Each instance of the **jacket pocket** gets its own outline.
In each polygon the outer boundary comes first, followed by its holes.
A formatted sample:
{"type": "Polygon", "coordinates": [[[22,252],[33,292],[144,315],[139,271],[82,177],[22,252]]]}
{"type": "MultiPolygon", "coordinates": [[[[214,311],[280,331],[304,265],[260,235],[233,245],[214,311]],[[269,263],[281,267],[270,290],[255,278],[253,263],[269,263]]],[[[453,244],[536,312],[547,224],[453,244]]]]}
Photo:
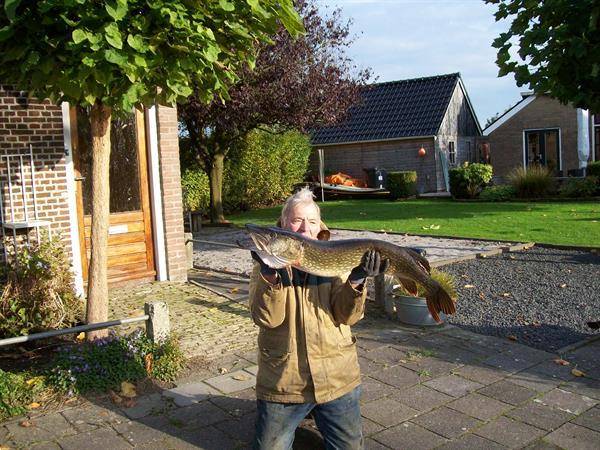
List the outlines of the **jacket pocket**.
{"type": "Polygon", "coordinates": [[[290,345],[287,336],[269,336],[259,335],[259,349],[263,361],[274,368],[281,367],[286,363],[290,356],[290,345]]]}

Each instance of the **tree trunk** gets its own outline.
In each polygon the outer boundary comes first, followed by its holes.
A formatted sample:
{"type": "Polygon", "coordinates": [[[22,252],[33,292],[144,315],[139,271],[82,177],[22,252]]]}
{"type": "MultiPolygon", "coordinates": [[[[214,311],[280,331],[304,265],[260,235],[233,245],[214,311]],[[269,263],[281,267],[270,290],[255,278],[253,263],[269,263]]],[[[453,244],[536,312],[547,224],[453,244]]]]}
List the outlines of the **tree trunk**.
{"type": "MultiPolygon", "coordinates": [[[[90,118],[91,122],[92,148],[92,212],[91,235],[91,254],[88,279],[86,323],[94,323],[106,321],[108,317],[107,255],[109,219],[110,209],[109,205],[110,199],[109,173],[111,144],[110,140],[111,108],[98,103],[92,106],[90,118]]],[[[108,329],[87,332],[87,339],[92,340],[108,336],[108,329]]]]}
{"type": "Polygon", "coordinates": [[[210,217],[211,223],[224,223],[225,221],[223,210],[222,197],[223,174],[224,170],[224,153],[217,151],[213,156],[208,176],[209,176],[210,190],[210,217]]]}

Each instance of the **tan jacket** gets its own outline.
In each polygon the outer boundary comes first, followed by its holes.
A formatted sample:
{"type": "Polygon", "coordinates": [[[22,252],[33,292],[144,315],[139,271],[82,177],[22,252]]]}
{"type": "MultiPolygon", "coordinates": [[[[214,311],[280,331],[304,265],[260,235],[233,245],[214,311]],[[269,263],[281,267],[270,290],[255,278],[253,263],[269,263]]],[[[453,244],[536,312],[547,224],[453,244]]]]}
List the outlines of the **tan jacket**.
{"type": "Polygon", "coordinates": [[[256,391],[258,399],[287,403],[317,402],[322,403],[333,400],[349,392],[360,384],[360,374],[354,338],[349,327],[363,317],[367,289],[355,290],[350,283],[338,278],[325,278],[307,274],[296,269],[292,270],[291,276],[284,270],[279,270],[280,279],[278,284],[272,285],[261,276],[259,263],[255,263],[250,283],[250,309],[254,321],[260,328],[258,340],[258,370],[256,391]]]}

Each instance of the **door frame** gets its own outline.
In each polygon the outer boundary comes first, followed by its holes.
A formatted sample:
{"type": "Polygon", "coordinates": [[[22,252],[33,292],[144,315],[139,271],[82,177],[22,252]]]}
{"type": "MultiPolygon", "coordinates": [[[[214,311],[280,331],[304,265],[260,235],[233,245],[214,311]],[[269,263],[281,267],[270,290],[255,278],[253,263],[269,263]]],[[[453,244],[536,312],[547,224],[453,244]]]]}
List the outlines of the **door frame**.
{"type": "MultiPolygon", "coordinates": [[[[150,278],[154,279],[156,275],[154,242],[151,205],[149,188],[148,145],[148,136],[146,132],[145,112],[135,109],[135,121],[137,141],[137,148],[141,210],[143,218],[146,249],[146,270],[133,272],[130,277],[111,281],[126,281],[139,278],[150,278]]],[[[71,149],[73,164],[76,209],[78,229],[81,270],[83,285],[87,285],[88,273],[88,262],[85,235],[85,224],[86,218],[83,207],[82,179],[80,169],[80,158],[77,125],[77,112],[75,107],[69,106],[69,117],[71,133],[71,149]]],[[[131,212],[109,214],[112,217],[123,216],[131,212]]]]}

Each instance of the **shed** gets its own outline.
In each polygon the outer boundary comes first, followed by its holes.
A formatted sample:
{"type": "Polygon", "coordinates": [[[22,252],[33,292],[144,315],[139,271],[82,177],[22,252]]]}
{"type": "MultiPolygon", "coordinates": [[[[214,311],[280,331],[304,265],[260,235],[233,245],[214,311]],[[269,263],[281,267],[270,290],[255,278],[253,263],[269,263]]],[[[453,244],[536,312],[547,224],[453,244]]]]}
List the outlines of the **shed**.
{"type": "Polygon", "coordinates": [[[325,171],[330,172],[343,172],[358,178],[364,178],[368,170],[375,168],[391,171],[417,171],[417,188],[419,193],[443,191],[448,191],[448,168],[466,161],[479,161],[480,155],[477,147],[478,139],[481,135],[481,129],[463,82],[459,73],[441,75],[366,85],[361,91],[361,101],[350,109],[345,121],[337,125],[312,130],[313,153],[310,160],[311,173],[318,173],[317,149],[324,149],[325,171]]]}

